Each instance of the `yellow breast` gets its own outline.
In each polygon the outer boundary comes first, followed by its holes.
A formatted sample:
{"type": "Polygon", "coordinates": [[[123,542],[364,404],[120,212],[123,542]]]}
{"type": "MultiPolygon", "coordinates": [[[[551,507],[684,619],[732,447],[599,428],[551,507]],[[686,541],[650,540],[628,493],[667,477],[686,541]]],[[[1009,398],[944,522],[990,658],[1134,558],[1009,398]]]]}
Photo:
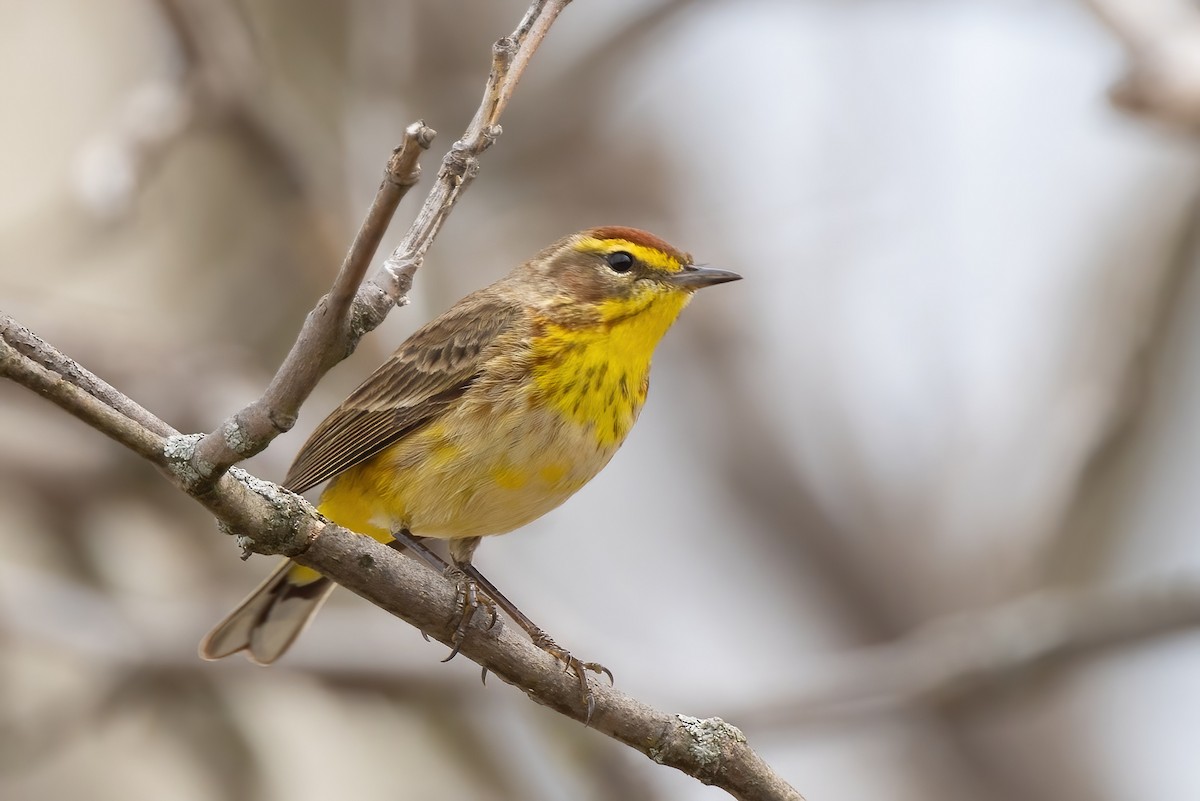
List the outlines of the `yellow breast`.
{"type": "Polygon", "coordinates": [[[688,301],[690,297],[679,292],[676,296],[614,301],[601,306],[598,324],[571,328],[543,320],[540,334],[532,344],[533,361],[532,374],[539,401],[557,410],[562,416],[578,425],[591,428],[600,446],[617,446],[622,442],[635,421],[647,394],[650,364],[655,347],[688,301]]]}

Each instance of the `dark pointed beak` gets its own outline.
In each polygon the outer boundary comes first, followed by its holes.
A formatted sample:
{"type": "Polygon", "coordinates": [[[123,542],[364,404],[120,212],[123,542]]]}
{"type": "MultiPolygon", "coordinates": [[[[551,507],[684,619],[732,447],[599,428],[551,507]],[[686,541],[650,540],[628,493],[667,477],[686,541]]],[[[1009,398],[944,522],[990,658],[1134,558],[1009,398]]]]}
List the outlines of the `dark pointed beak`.
{"type": "Polygon", "coordinates": [[[720,269],[690,265],[685,265],[681,271],[667,274],[664,278],[665,282],[680,288],[693,290],[718,284],[739,280],[743,277],[735,272],[720,269]]]}

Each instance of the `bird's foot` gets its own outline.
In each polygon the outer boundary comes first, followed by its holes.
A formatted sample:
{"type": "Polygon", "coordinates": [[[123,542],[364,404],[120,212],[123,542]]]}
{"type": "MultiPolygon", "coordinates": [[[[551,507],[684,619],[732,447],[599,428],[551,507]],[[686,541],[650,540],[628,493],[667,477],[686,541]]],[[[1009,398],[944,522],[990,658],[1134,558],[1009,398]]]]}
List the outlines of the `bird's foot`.
{"type": "Polygon", "coordinates": [[[491,630],[499,620],[495,602],[485,594],[480,591],[477,582],[452,565],[445,570],[445,576],[455,582],[457,591],[458,622],[451,638],[451,652],[442,662],[448,662],[457,655],[476,612],[481,608],[485,609],[489,616],[487,629],[491,630]]]}
{"type": "Polygon", "coordinates": [[[598,662],[585,662],[575,657],[567,650],[561,647],[541,630],[532,633],[532,643],[563,663],[565,671],[573,672],[578,680],[581,698],[586,708],[585,725],[589,724],[595,708],[595,699],[587,675],[589,671],[598,675],[605,675],[609,680],[610,686],[614,684],[613,674],[608,668],[598,662]]]}

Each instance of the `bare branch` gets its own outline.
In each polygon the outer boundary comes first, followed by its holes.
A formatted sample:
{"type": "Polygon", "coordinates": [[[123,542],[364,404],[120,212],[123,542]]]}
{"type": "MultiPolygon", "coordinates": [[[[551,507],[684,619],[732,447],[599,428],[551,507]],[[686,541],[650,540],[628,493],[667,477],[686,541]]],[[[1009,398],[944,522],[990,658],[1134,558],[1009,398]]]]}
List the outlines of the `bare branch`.
{"type": "Polygon", "coordinates": [[[163,437],[79,387],[63,376],[46,369],[21,353],[7,341],[7,329],[0,329],[0,374],[34,391],[141,456],[157,464],[163,464],[163,437]]]}
{"type": "Polygon", "coordinates": [[[410,289],[413,278],[438,232],[465,189],[477,174],[479,157],[502,133],[498,123],[526,67],[554,21],[571,0],[535,0],[513,34],[497,41],[493,47],[493,65],[486,84],[482,102],[467,129],[443,159],[436,181],[406,236],[359,294],[361,312],[359,336],[378,326],[394,303],[410,289]]]}
{"type": "MultiPolygon", "coordinates": [[[[234,467],[215,483],[197,481],[191,470],[196,437],[174,436],[164,439],[101,399],[36,364],[2,339],[16,324],[0,329],[0,373],[47,397],[75,416],[161,467],[185,491],[211,511],[248,552],[283,554],[337,582],[448,645],[456,632],[458,617],[457,588],[443,576],[373,540],[326,521],[301,497],[234,467]]],[[[718,718],[702,719],[662,712],[597,681],[593,687],[595,706],[590,722],[591,727],[705,783],[721,787],[738,799],[802,799],[799,793],[780,777],[749,747],[742,732],[718,718]]],[[[507,683],[521,688],[530,698],[582,723],[588,714],[575,677],[563,670],[561,663],[529,641],[513,626],[488,630],[484,621],[476,620],[461,644],[460,652],[507,683]]],[[[56,361],[76,373],[69,360],[43,343],[56,361]]],[[[130,399],[116,401],[123,407],[137,406],[130,399]]]]}
{"type": "Polygon", "coordinates": [[[344,325],[349,315],[351,306],[381,239],[400,201],[408,189],[419,180],[420,168],[417,161],[420,150],[428,149],[437,133],[432,129],[419,121],[407,127],[403,142],[394,152],[388,164],[380,191],[355,239],[330,292],[330,316],[335,318],[340,325],[344,325]]]}
{"type": "MultiPolygon", "coordinates": [[[[277,435],[292,428],[300,406],[326,371],[353,351],[362,335],[378,326],[394,306],[402,304],[416,272],[443,223],[478,170],[477,157],[490,146],[501,131],[497,123],[527,65],[555,19],[570,0],[535,0],[512,35],[500,39],[493,47],[493,64],[480,106],[468,128],[444,158],[435,183],[408,234],[369,283],[359,288],[349,315],[335,315],[328,307],[329,295],[310,313],[300,336],[263,397],[231,416],[195,448],[192,470],[200,482],[211,485],[232,465],[263,450],[277,435]]],[[[366,265],[358,257],[370,260],[395,206],[384,215],[378,195],[330,295],[344,299],[350,286],[358,287],[366,265]]],[[[406,140],[388,169],[406,153],[411,142],[427,147],[434,133],[419,122],[406,130],[406,140]]],[[[401,195],[416,179],[385,180],[381,193],[393,182],[401,195]]],[[[411,164],[415,167],[415,147],[411,164]]]]}
{"type": "MultiPolygon", "coordinates": [[[[772,771],[748,745],[740,731],[717,718],[701,719],[663,713],[598,681],[593,685],[596,707],[590,726],[636,749],[663,765],[668,765],[744,799],[801,799],[800,795],[772,771]]],[[[296,561],[329,576],[371,602],[404,619],[446,644],[453,633],[456,590],[439,575],[371,539],[329,525],[304,553],[294,557],[296,561]]],[[[532,699],[582,723],[587,716],[577,683],[558,661],[530,643],[514,626],[487,633],[481,621],[469,631],[461,652],[505,681],[521,689],[532,699]]]]}
{"type": "Polygon", "coordinates": [[[0,338],[25,357],[102,401],[110,407],[155,433],[165,437],[177,433],[173,428],[99,378],[56,350],[31,331],[18,323],[10,317],[0,312],[0,338]]]}
{"type": "Polygon", "coordinates": [[[81,151],[76,178],[79,193],[87,208],[101,216],[112,219],[125,213],[141,187],[174,143],[201,124],[217,122],[230,125],[270,157],[291,184],[301,187],[309,183],[305,165],[284,127],[277,125],[263,98],[264,77],[251,32],[237,5],[229,0],[154,0],[177,59],[170,75],[152,78],[135,88],[121,105],[112,124],[93,137],[81,151]]]}
{"type": "Polygon", "coordinates": [[[570,0],[559,3],[536,3],[532,5],[512,35],[497,42],[493,49],[494,59],[493,70],[489,77],[489,90],[485,95],[485,103],[480,108],[468,129],[464,141],[477,141],[481,147],[485,147],[485,132],[497,124],[530,60],[559,14],[570,0]]]}
{"type": "Polygon", "coordinates": [[[294,425],[300,407],[326,372],[352,352],[349,321],[356,292],[402,198],[419,178],[418,154],[429,147],[436,132],[419,120],[407,128],[401,145],[394,150],[377,193],[335,279],[330,291],[309,314],[293,346],[262,397],[230,416],[215,432],[208,434],[196,449],[196,465],[205,465],[206,476],[218,476],[232,465],[261,451],[280,433],[287,431],[294,425]]]}
{"type": "MultiPolygon", "coordinates": [[[[184,436],[70,361],[5,317],[0,323],[0,373],[40,393],[160,467],[173,482],[216,516],[223,530],[237,537],[246,553],[284,554],[336,581],[447,644],[458,626],[457,589],[444,577],[366,537],[348,531],[322,518],[302,497],[230,466],[260,450],[294,422],[296,412],[319,378],[401,302],[438,231],[478,169],[478,158],[502,132],[498,122],[531,58],[568,0],[535,0],[512,35],[497,41],[482,102],[470,125],[443,160],[434,186],[406,237],[367,286],[358,285],[403,192],[415,181],[416,155],[433,134],[422,125],[410,127],[405,143],[394,155],[387,178],[330,292],[310,315],[294,347],[262,399],[234,415],[213,434],[184,436]]],[[[657,761],[724,789],[739,799],[803,799],[750,749],[740,731],[717,718],[701,719],[661,712],[602,684],[596,687],[590,725],[657,761]]],[[[510,627],[486,631],[480,621],[469,630],[459,652],[535,700],[583,723],[589,718],[575,678],[562,670],[562,664],[510,627]]],[[[163,0],[165,8],[179,20],[202,5],[190,0],[163,0]]],[[[183,51],[194,61],[207,61],[203,37],[182,40],[183,51]]],[[[262,120],[249,113],[249,123],[262,120]]]]}

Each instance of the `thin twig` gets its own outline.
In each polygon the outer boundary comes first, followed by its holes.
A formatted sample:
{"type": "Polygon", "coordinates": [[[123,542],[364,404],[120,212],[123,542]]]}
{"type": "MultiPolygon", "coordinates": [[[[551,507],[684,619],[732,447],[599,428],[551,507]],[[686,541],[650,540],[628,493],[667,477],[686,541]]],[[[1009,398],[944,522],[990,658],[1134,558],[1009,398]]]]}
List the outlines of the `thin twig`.
{"type": "Polygon", "coordinates": [[[355,335],[359,337],[378,326],[396,301],[409,291],[414,276],[442,225],[465,190],[478,173],[478,157],[493,144],[502,131],[498,123],[526,67],[554,21],[571,0],[535,0],[514,32],[493,45],[493,64],[485,88],[481,104],[462,137],[454,143],[444,158],[436,179],[425,202],[404,238],[368,283],[360,290],[357,303],[360,314],[355,335]]]}
{"type": "MultiPolygon", "coordinates": [[[[205,506],[250,552],[287,555],[337,582],[444,643],[452,642],[459,618],[456,586],[447,578],[373,540],[325,521],[302,497],[234,468],[209,487],[189,474],[195,437],[174,436],[166,440],[113,408],[109,400],[98,398],[43,368],[0,339],[0,373],[46,396],[75,416],[165,469],[179,487],[205,506]]],[[[788,799],[802,801],[800,794],[778,775],[749,747],[742,732],[718,718],[701,719],[661,712],[601,682],[592,682],[595,707],[590,726],[662,763],[749,801],[788,799]]],[[[563,670],[562,664],[511,627],[488,628],[486,621],[477,620],[461,643],[460,652],[504,681],[520,688],[533,700],[583,723],[589,718],[575,677],[563,670]]],[[[54,359],[65,365],[71,361],[57,352],[54,359]]],[[[131,399],[119,403],[136,406],[131,399]]]]}
{"type": "MultiPolygon", "coordinates": [[[[403,303],[416,272],[443,223],[478,170],[478,158],[500,134],[498,122],[526,66],[560,12],[571,0],[534,0],[513,34],[498,40],[493,47],[493,65],[486,84],[481,104],[464,134],[445,155],[436,180],[417,217],[402,242],[368,283],[359,287],[348,318],[326,320],[325,298],[310,314],[300,336],[263,397],[231,416],[195,448],[191,470],[201,483],[211,486],[230,466],[263,450],[279,434],[292,428],[300,406],[326,371],[352,352],[363,335],[379,325],[394,306],[403,303]]],[[[406,136],[427,144],[433,132],[420,126],[425,135],[411,125],[406,136]]],[[[345,267],[339,277],[340,292],[350,285],[345,267]]],[[[363,230],[374,225],[370,213],[363,230]]],[[[371,250],[372,255],[379,239],[375,236],[371,250]]]]}
{"type": "Polygon", "coordinates": [[[351,306],[381,239],[405,191],[419,180],[420,169],[417,159],[421,151],[429,148],[437,132],[419,121],[406,128],[403,142],[393,153],[386,170],[383,185],[354,241],[330,292],[330,314],[343,326],[348,318],[351,306]]]}
{"type": "Polygon", "coordinates": [[[291,120],[284,104],[267,91],[267,75],[259,55],[253,30],[240,3],[235,0],[155,0],[177,49],[182,65],[181,80],[192,96],[192,123],[215,123],[233,130],[251,147],[264,156],[283,179],[303,197],[314,213],[319,189],[311,159],[306,158],[296,132],[304,127],[291,120]]]}
{"type": "Polygon", "coordinates": [[[217,477],[239,461],[260,452],[280,433],[287,431],[294,425],[299,409],[323,375],[352,351],[349,321],[356,292],[401,200],[419,178],[418,155],[432,143],[435,132],[419,120],[408,127],[401,145],[394,150],[376,195],[335,279],[330,291],[309,314],[293,346],[262,397],[232,415],[215,431],[205,436],[196,448],[195,465],[207,465],[208,476],[217,477]]]}

